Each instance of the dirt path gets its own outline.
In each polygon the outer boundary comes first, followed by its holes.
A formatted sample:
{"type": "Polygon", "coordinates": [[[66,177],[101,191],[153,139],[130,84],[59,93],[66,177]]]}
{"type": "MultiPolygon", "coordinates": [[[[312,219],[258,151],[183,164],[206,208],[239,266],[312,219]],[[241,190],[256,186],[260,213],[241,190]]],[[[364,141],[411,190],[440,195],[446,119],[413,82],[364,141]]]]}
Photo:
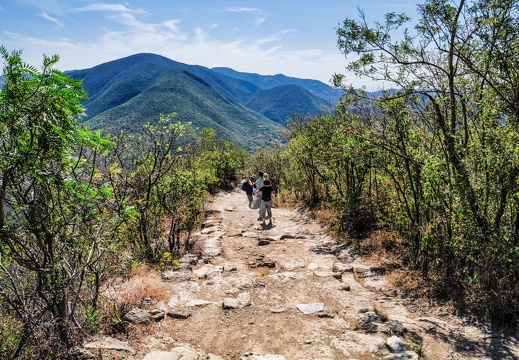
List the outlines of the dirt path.
{"type": "Polygon", "coordinates": [[[122,348],[107,344],[115,339],[98,338],[84,346],[93,353],[101,355],[103,359],[273,359],[321,359],[519,359],[519,343],[512,338],[489,332],[437,308],[428,308],[414,300],[400,296],[384,278],[385,269],[365,263],[348,249],[333,242],[321,227],[298,211],[274,208],[274,226],[260,226],[257,210],[248,209],[245,194],[238,190],[219,194],[210,205],[213,212],[198,236],[197,244],[202,255],[197,259],[184,257],[182,269],[162,274],[170,299],[150,306],[167,315],[159,321],[150,320],[144,325],[135,325],[130,337],[119,344],[122,348]],[[396,349],[404,344],[407,349],[396,349]]]}

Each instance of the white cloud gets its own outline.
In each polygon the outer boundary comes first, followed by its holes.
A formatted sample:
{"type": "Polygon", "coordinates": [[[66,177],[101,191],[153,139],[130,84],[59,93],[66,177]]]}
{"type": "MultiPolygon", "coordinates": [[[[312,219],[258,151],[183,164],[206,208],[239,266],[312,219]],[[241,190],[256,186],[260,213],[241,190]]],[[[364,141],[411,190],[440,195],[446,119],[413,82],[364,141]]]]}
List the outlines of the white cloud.
{"type": "Polygon", "coordinates": [[[195,40],[198,42],[202,42],[206,41],[209,37],[209,34],[206,32],[201,28],[198,27],[194,29],[195,36],[195,40]]]}
{"type": "Polygon", "coordinates": [[[273,53],[282,48],[284,47],[281,45],[277,45],[279,46],[275,46],[270,48],[266,50],[266,53],[269,54],[273,53]]]}
{"type": "Polygon", "coordinates": [[[226,11],[233,12],[256,12],[260,13],[264,12],[260,9],[258,8],[251,8],[237,7],[233,7],[231,8],[227,8],[226,11]]]}
{"type": "Polygon", "coordinates": [[[122,4],[114,4],[100,3],[95,4],[91,4],[84,7],[75,9],[76,12],[96,11],[118,12],[123,13],[146,13],[146,11],[142,9],[129,9],[126,5],[122,4]]]}
{"type": "Polygon", "coordinates": [[[262,25],[266,20],[266,15],[267,15],[262,9],[256,8],[255,8],[233,7],[232,8],[228,8],[225,10],[229,12],[240,13],[249,13],[254,14],[255,19],[254,22],[257,25],[262,25]]]}
{"type": "Polygon", "coordinates": [[[59,26],[63,27],[64,25],[57,19],[51,16],[45,11],[43,11],[39,16],[59,26]]]}
{"type": "MultiPolygon", "coordinates": [[[[236,33],[229,39],[223,40],[210,32],[220,25],[214,23],[203,27],[199,23],[186,28],[183,21],[179,19],[163,19],[157,22],[140,20],[140,14],[148,14],[145,10],[128,8],[125,4],[110,4],[96,3],[74,10],[78,12],[95,11],[104,12],[113,23],[106,23],[101,35],[86,42],[80,42],[65,38],[54,39],[50,38],[42,39],[12,32],[3,32],[7,37],[13,39],[12,44],[24,44],[24,60],[36,65],[40,64],[43,53],[60,55],[59,68],[63,70],[82,69],[137,53],[148,52],[165,56],[176,61],[209,67],[218,65],[232,68],[238,71],[265,74],[263,75],[282,73],[288,76],[318,79],[327,83],[334,72],[345,73],[346,61],[338,49],[323,50],[316,47],[291,50],[291,45],[281,43],[286,34],[300,32],[294,29],[285,29],[259,36],[256,30],[248,38],[245,32],[236,33]],[[114,23],[120,25],[114,28],[114,23]]],[[[262,10],[255,8],[231,8],[226,10],[237,13],[250,13],[254,17],[265,15],[262,10]]],[[[5,43],[7,48],[17,48],[5,43]]],[[[238,27],[229,29],[231,34],[238,27]]]]}
{"type": "Polygon", "coordinates": [[[167,30],[171,31],[176,34],[181,34],[181,27],[179,26],[180,20],[176,19],[171,19],[166,21],[165,20],[162,24],[167,30]]]}

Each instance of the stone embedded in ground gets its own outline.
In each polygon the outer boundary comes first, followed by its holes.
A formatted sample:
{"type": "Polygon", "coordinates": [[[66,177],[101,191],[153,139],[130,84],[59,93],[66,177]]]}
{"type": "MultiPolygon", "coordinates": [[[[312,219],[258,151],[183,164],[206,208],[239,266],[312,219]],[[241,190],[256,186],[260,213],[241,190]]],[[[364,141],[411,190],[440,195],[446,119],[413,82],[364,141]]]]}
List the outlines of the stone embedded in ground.
{"type": "Polygon", "coordinates": [[[235,265],[231,264],[224,264],[223,267],[223,271],[226,272],[230,272],[237,271],[237,267],[235,265]]]}
{"type": "Polygon", "coordinates": [[[337,312],[333,310],[325,309],[324,310],[316,312],[315,315],[320,318],[334,318],[337,314],[337,312]]]}
{"type": "Polygon", "coordinates": [[[194,271],[194,272],[197,276],[200,279],[209,278],[214,271],[216,271],[215,267],[211,265],[207,265],[203,266],[197,270],[194,271]]]}
{"type": "Polygon", "coordinates": [[[223,309],[234,309],[238,308],[239,304],[239,302],[237,299],[231,298],[224,298],[222,302],[222,305],[223,309]]]}
{"type": "Polygon", "coordinates": [[[405,352],[388,355],[382,358],[382,360],[417,360],[420,358],[419,357],[415,352],[411,351],[405,351],[405,352]]]}
{"type": "Polygon", "coordinates": [[[279,306],[281,307],[276,307],[270,308],[270,311],[273,313],[282,313],[288,310],[284,307],[279,306]]]}
{"type": "Polygon", "coordinates": [[[364,280],[363,284],[366,289],[368,289],[378,291],[389,291],[390,287],[390,284],[383,278],[376,276],[378,277],[366,277],[364,280]]]}
{"type": "Polygon", "coordinates": [[[240,356],[240,360],[286,360],[285,356],[280,355],[266,354],[260,354],[249,352],[240,356]]]}
{"type": "Polygon", "coordinates": [[[296,236],[291,234],[284,234],[280,236],[280,240],[289,239],[296,239],[296,236]]]}
{"type": "Polygon", "coordinates": [[[201,232],[201,234],[210,234],[215,232],[216,230],[217,232],[217,228],[213,227],[208,227],[210,228],[204,228],[201,232]]]}
{"type": "Polygon", "coordinates": [[[362,278],[369,276],[369,269],[366,267],[365,267],[358,266],[353,269],[354,274],[359,277],[362,278]]]}
{"type": "MultiPolygon", "coordinates": [[[[355,317],[356,322],[357,322],[362,329],[365,325],[369,323],[377,321],[379,318],[377,314],[376,313],[371,311],[366,311],[368,312],[363,312],[359,314],[355,317]]],[[[363,310],[365,309],[360,309],[363,310]]]]}
{"type": "Polygon", "coordinates": [[[383,323],[375,322],[369,322],[364,324],[361,328],[363,330],[367,333],[384,333],[389,335],[389,329],[387,325],[383,323]]]}
{"type": "Polygon", "coordinates": [[[257,245],[260,246],[265,246],[270,244],[271,242],[269,240],[265,239],[261,239],[259,240],[257,245]]]}
{"type": "Polygon", "coordinates": [[[333,266],[333,271],[336,272],[353,272],[353,266],[341,263],[334,263],[333,266]]]}
{"type": "Polygon", "coordinates": [[[309,270],[315,270],[319,269],[319,265],[316,263],[313,262],[309,264],[308,267],[309,270]]]}
{"type": "Polygon", "coordinates": [[[342,276],[342,273],[338,272],[324,271],[314,271],[314,275],[318,277],[333,277],[339,280],[341,280],[342,276]]]}
{"type": "Polygon", "coordinates": [[[237,295],[236,299],[239,303],[239,307],[243,308],[246,307],[251,306],[252,303],[251,302],[250,294],[246,292],[243,292],[237,295]]]}
{"type": "Polygon", "coordinates": [[[183,347],[172,348],[170,351],[160,351],[154,350],[147,354],[142,360],[176,360],[180,359],[185,360],[198,360],[202,357],[196,351],[183,347]]]}
{"type": "Polygon", "coordinates": [[[400,338],[396,336],[391,336],[391,337],[387,339],[386,343],[393,353],[398,353],[403,352],[407,350],[406,346],[400,338]]]}
{"type": "Polygon", "coordinates": [[[305,314],[310,315],[308,314],[313,314],[324,310],[324,303],[312,303],[308,304],[300,304],[296,305],[296,308],[305,314]]]}
{"type": "Polygon", "coordinates": [[[163,271],[161,275],[162,279],[166,281],[172,280],[183,281],[189,281],[190,277],[188,273],[177,271],[163,271]]]}
{"type": "Polygon", "coordinates": [[[159,321],[165,318],[165,312],[159,309],[154,309],[149,311],[152,320],[159,321]]]}
{"type": "Polygon", "coordinates": [[[129,346],[124,342],[109,336],[96,336],[90,341],[84,344],[84,348],[89,349],[101,349],[120,350],[129,352],[134,353],[135,351],[129,346]]]}
{"type": "Polygon", "coordinates": [[[201,224],[201,228],[206,228],[215,226],[214,225],[213,220],[211,219],[206,220],[204,223],[201,224]]]}
{"type": "Polygon", "coordinates": [[[265,262],[261,262],[256,265],[259,267],[264,267],[271,268],[275,268],[276,266],[275,262],[271,261],[263,261],[265,262]]]}
{"type": "Polygon", "coordinates": [[[388,325],[389,329],[391,335],[404,335],[405,328],[401,322],[396,320],[388,320],[386,324],[388,325]]]}
{"type": "Polygon", "coordinates": [[[138,323],[136,324],[144,323],[148,322],[151,318],[152,316],[148,310],[146,310],[138,308],[134,308],[124,315],[123,320],[133,323],[138,323]]]}
{"type": "Polygon", "coordinates": [[[339,289],[343,291],[351,291],[351,289],[350,285],[344,284],[346,285],[342,285],[339,289]]]}
{"type": "Polygon", "coordinates": [[[173,318],[180,319],[186,319],[192,316],[192,313],[187,309],[183,308],[181,309],[171,309],[171,310],[167,312],[167,315],[173,318]]]}
{"type": "Polygon", "coordinates": [[[223,236],[224,235],[220,234],[207,239],[205,239],[202,250],[201,254],[203,258],[210,258],[215,257],[221,254],[221,248],[219,244],[220,240],[223,236]]]}
{"type": "Polygon", "coordinates": [[[188,303],[185,304],[185,307],[197,307],[209,305],[213,305],[216,303],[208,301],[199,299],[188,302],[188,303]]]}

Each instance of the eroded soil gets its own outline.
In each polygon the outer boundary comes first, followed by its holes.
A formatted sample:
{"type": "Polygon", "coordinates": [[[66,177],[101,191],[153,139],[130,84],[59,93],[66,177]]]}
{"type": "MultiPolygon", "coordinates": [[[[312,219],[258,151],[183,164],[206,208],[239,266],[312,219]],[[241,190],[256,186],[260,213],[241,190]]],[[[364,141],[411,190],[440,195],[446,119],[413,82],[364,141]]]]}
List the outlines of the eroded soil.
{"type": "Polygon", "coordinates": [[[197,262],[178,270],[164,282],[168,295],[165,301],[153,302],[148,308],[158,308],[166,313],[173,310],[188,313],[187,318],[176,318],[166,315],[162,320],[132,325],[128,334],[116,335],[128,349],[108,349],[98,346],[92,352],[106,359],[188,359],[188,356],[156,357],[181,346],[197,354],[199,359],[283,359],[319,359],[380,359],[394,355],[385,342],[394,334],[403,341],[408,349],[423,359],[519,359],[519,345],[516,339],[464,320],[439,307],[433,307],[402,295],[388,282],[384,268],[354,255],[350,249],[334,242],[322,227],[300,211],[281,208],[273,208],[274,225],[261,226],[256,210],[249,209],[243,191],[220,193],[209,206],[214,211],[198,235],[197,246],[201,253],[197,262]],[[367,319],[362,312],[377,315],[376,319],[367,319]],[[230,309],[224,309],[224,299],[230,300],[230,309]]]}

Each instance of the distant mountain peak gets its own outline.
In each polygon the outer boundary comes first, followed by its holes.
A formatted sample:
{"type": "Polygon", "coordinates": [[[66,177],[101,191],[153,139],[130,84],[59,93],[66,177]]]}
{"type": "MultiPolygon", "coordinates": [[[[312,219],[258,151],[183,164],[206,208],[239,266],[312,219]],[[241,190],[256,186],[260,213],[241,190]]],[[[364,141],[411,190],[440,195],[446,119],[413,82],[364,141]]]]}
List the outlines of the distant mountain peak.
{"type": "Polygon", "coordinates": [[[89,95],[90,100],[85,105],[87,114],[83,121],[94,129],[103,129],[110,132],[127,131],[138,131],[143,123],[156,121],[160,114],[176,113],[179,121],[192,122],[195,128],[211,127],[216,130],[218,136],[249,148],[281,140],[281,124],[295,114],[313,115],[329,111],[340,95],[335,89],[316,80],[307,80],[288,77],[282,74],[268,75],[241,73],[229,68],[218,68],[210,69],[202,66],[180,63],[160,55],[149,53],[139,53],[100,64],[89,69],[77,70],[65,72],[71,77],[83,80],[83,86],[89,95]]]}

